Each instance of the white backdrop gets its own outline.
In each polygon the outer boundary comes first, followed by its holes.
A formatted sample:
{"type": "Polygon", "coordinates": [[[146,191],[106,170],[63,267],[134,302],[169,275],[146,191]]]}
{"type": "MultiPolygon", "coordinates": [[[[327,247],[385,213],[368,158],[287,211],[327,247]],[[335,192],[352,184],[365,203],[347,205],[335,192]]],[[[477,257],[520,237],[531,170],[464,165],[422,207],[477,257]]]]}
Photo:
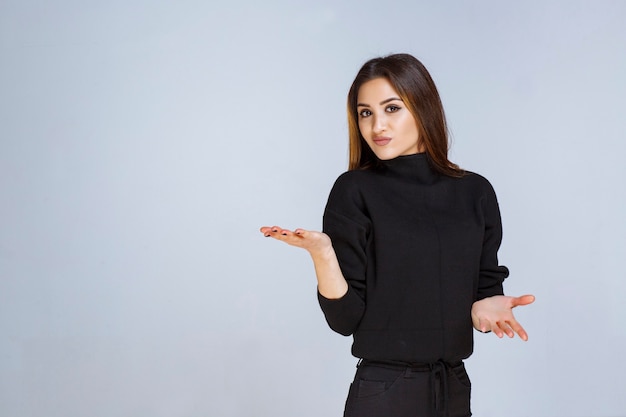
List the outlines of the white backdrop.
{"type": "Polygon", "coordinates": [[[537,303],[517,313],[530,335],[529,343],[477,334],[476,352],[467,363],[473,383],[473,409],[475,416],[596,417],[626,416],[624,385],[626,258],[626,170],[622,161],[626,145],[626,1],[457,2],[379,1],[255,2],[145,1],[0,0],[0,415],[21,417],[144,416],[159,417],[340,416],[356,360],[349,355],[350,339],[330,332],[317,305],[313,267],[305,253],[261,237],[260,225],[319,228],[328,190],[347,164],[345,96],[356,71],[370,57],[396,52],[411,52],[428,66],[441,92],[453,137],[452,160],[489,178],[498,192],[505,232],[500,258],[513,271],[505,286],[509,294],[535,293],[537,303]]]}

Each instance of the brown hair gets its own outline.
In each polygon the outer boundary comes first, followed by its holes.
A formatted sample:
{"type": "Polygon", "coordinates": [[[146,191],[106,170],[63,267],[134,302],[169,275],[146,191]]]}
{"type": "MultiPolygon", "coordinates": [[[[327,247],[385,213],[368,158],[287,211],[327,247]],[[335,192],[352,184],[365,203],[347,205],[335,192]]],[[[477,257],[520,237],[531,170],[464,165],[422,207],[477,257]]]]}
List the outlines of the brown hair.
{"type": "Polygon", "coordinates": [[[357,98],[360,87],[366,82],[378,78],[384,78],[388,80],[414,117],[417,123],[420,144],[426,152],[430,165],[435,171],[448,176],[459,177],[463,175],[463,170],[449,160],[447,155],[449,147],[447,126],[443,107],[436,86],[427,70],[419,60],[408,54],[395,54],[369,60],[360,69],[349,91],[347,103],[349,138],[349,169],[367,169],[377,165],[379,160],[367,144],[361,134],[358,124],[357,98]]]}

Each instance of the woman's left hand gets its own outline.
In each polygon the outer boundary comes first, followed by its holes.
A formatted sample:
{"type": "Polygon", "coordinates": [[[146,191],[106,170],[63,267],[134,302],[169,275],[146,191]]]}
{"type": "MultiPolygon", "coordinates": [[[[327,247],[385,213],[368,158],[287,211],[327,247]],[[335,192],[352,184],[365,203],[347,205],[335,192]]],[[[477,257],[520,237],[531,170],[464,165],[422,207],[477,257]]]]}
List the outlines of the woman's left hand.
{"type": "Polygon", "coordinates": [[[516,332],[523,341],[528,340],[528,335],[521,325],[516,320],[512,312],[513,307],[521,306],[531,304],[536,298],[532,295],[527,295],[516,297],[499,295],[497,296],[488,297],[474,303],[472,307],[471,315],[474,328],[482,332],[493,331],[498,337],[502,338],[505,334],[512,339],[516,332]]]}

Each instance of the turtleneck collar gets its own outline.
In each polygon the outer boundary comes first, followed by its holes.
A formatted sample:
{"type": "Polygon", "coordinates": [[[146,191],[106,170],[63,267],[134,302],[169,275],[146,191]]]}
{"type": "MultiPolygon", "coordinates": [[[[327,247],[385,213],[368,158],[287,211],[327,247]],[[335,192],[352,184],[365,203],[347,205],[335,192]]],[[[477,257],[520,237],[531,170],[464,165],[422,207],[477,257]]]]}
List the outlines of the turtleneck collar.
{"type": "Polygon", "coordinates": [[[437,179],[438,175],[431,167],[426,153],[418,153],[410,155],[400,156],[390,160],[381,161],[385,174],[396,176],[415,181],[428,184],[433,182],[437,179]]]}

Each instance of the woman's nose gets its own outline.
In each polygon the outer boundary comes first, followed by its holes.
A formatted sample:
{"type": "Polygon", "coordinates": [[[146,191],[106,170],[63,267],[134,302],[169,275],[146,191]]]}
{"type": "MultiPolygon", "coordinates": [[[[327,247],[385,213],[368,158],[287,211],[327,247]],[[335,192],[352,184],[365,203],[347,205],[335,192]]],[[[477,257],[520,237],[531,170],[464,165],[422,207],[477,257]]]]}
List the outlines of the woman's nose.
{"type": "Polygon", "coordinates": [[[387,126],[387,122],[385,117],[383,116],[376,116],[374,119],[373,130],[375,134],[379,134],[385,131],[387,126]]]}

